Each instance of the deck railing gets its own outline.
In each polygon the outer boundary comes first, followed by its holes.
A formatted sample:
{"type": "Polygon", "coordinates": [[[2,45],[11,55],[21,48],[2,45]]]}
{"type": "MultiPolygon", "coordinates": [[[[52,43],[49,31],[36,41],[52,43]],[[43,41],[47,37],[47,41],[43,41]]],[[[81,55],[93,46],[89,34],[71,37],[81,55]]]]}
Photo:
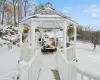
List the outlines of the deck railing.
{"type": "Polygon", "coordinates": [[[77,68],[77,80],[100,80],[100,76],[97,76],[90,73],[85,72],[77,68]],[[80,75],[80,76],[79,77],[79,75],[80,75]]]}
{"type": "Polygon", "coordinates": [[[20,60],[23,60],[27,62],[31,59],[32,54],[32,50],[29,43],[23,43],[23,45],[21,47],[21,53],[20,60]]]}
{"type": "Polygon", "coordinates": [[[38,76],[41,68],[40,64],[41,65],[40,61],[40,57],[41,53],[39,49],[37,52],[36,50],[36,52],[25,66],[21,68],[20,73],[20,80],[37,80],[38,78],[38,76]]]}
{"type": "Polygon", "coordinates": [[[72,60],[72,59],[76,56],[72,54],[74,54],[73,51],[70,50],[74,50],[72,49],[76,47],[74,46],[72,46],[68,48],[67,51],[69,50],[69,52],[67,52],[67,59],[65,56],[61,51],[61,50],[59,47],[57,54],[57,68],[59,72],[61,80],[100,80],[100,76],[94,75],[90,73],[82,71],[83,70],[79,69],[76,62],[72,60]]]}
{"type": "Polygon", "coordinates": [[[66,57],[68,61],[73,61],[71,60],[75,59],[76,55],[75,57],[76,53],[75,48],[75,45],[70,45],[72,46],[67,47],[66,52],[66,57]]]}
{"type": "Polygon", "coordinates": [[[5,76],[0,76],[0,80],[17,80],[18,74],[19,76],[19,71],[17,70],[10,72],[4,75],[5,76]]]}
{"type": "MultiPolygon", "coordinates": [[[[76,45],[69,43],[71,44],[67,47],[66,48],[66,57],[68,61],[71,61],[76,58],[75,54],[76,56],[76,52],[75,49],[76,45]]],[[[64,43],[59,43],[58,47],[59,47],[60,50],[63,54],[63,45],[62,44],[64,43]]]]}
{"type": "Polygon", "coordinates": [[[57,56],[57,69],[59,72],[61,80],[76,80],[76,69],[74,61],[69,62],[64,55],[60,50],[58,47],[57,56]]]}

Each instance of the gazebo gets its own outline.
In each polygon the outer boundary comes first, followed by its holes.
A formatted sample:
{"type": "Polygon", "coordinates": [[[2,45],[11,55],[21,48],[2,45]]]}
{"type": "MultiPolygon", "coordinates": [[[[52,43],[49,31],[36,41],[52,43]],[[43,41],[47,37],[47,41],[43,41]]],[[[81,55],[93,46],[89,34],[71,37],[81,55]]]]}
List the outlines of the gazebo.
{"type": "MultiPolygon", "coordinates": [[[[40,55],[41,51],[41,46],[40,46],[37,44],[38,42],[36,34],[35,29],[39,29],[39,30],[41,34],[41,42],[42,40],[42,36],[43,38],[42,34],[44,29],[47,30],[53,30],[55,33],[55,42],[56,40],[56,30],[58,30],[62,29],[63,36],[63,40],[62,45],[63,43],[63,48],[59,48],[61,47],[57,46],[57,53],[55,61],[56,60],[57,69],[59,72],[62,79],[60,80],[75,80],[75,75],[76,77],[75,71],[71,71],[71,73],[73,76],[72,78],[70,75],[70,79],[67,79],[69,75],[70,74],[66,75],[68,76],[64,75],[70,71],[69,68],[69,63],[76,59],[76,28],[78,24],[73,21],[70,19],[64,16],[60,13],[54,9],[52,7],[51,3],[47,3],[45,9],[41,10],[40,10],[34,14],[35,15],[29,16],[27,17],[22,20],[19,26],[20,26],[20,39],[21,55],[20,59],[21,61],[23,60],[29,63],[28,67],[25,73],[25,69],[22,69],[20,74],[20,78],[22,78],[19,80],[37,80],[37,76],[39,75],[39,72],[41,68],[41,59],[40,61],[41,53],[40,55]],[[69,43],[68,39],[68,35],[66,31],[67,31],[69,24],[73,24],[74,34],[74,40],[73,42],[75,43],[70,42],[71,46],[67,47],[66,44],[67,43],[69,43]],[[24,44],[22,40],[23,26],[25,25],[29,26],[28,36],[27,38],[27,42],[25,43],[24,44]],[[61,65],[65,65],[65,66],[61,66],[61,65]],[[30,71],[32,70],[33,72],[30,71]],[[64,69],[62,68],[64,67],[64,69]],[[32,66],[33,65],[35,66],[32,66]],[[34,76],[31,76],[32,75],[34,76]],[[64,78],[66,79],[63,79],[64,78]]],[[[72,70],[75,69],[74,67],[72,70]]]]}
{"type": "MultiPolygon", "coordinates": [[[[29,16],[23,19],[20,24],[20,45],[24,44],[22,42],[22,35],[23,25],[28,25],[30,29],[31,30],[27,33],[29,34],[28,37],[28,42],[26,43],[31,43],[32,52],[34,53],[35,49],[37,45],[35,41],[36,41],[35,38],[35,30],[36,28],[40,30],[41,34],[42,34],[43,29],[52,29],[56,32],[57,29],[62,29],[63,31],[63,49],[65,56],[66,54],[66,47],[67,49],[66,44],[68,41],[67,31],[66,33],[67,30],[67,26],[68,28],[69,24],[73,24],[74,32],[74,44],[76,44],[76,29],[77,23],[76,23],[70,19],[62,15],[62,14],[58,12],[54,9],[52,7],[51,3],[47,3],[45,9],[43,10],[41,10],[37,12],[35,12],[35,14],[31,16],[29,16]]],[[[55,37],[56,39],[56,35],[57,35],[56,33],[55,37]]]]}

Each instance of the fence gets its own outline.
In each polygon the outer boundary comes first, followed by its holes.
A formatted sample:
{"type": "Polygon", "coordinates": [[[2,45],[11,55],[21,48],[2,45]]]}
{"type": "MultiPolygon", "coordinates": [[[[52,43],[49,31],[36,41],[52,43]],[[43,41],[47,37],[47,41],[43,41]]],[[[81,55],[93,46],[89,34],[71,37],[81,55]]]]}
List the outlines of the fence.
{"type": "Polygon", "coordinates": [[[10,72],[4,75],[5,76],[0,76],[0,80],[17,80],[17,79],[19,72],[20,71],[17,70],[10,72]]]}
{"type": "Polygon", "coordinates": [[[36,52],[32,57],[27,64],[27,65],[22,68],[21,67],[20,76],[20,80],[37,80],[41,67],[40,64],[41,66],[40,61],[40,57],[41,53],[39,49],[37,52],[36,50],[36,52]]]}
{"type": "Polygon", "coordinates": [[[57,56],[57,68],[59,72],[61,80],[76,80],[76,68],[74,62],[74,61],[69,62],[66,58],[63,53],[61,53],[60,49],[58,49],[57,56]]]}
{"type": "Polygon", "coordinates": [[[69,47],[67,47],[66,52],[66,57],[68,61],[71,61],[76,58],[75,54],[76,56],[75,45],[72,45],[69,47]]]}
{"type": "Polygon", "coordinates": [[[32,54],[32,50],[29,43],[26,43],[22,45],[21,48],[21,53],[20,60],[23,60],[27,62],[31,59],[32,54]]]}
{"type": "Polygon", "coordinates": [[[93,75],[93,74],[85,72],[77,68],[77,74],[81,76],[77,76],[78,79],[76,80],[100,80],[100,76],[93,75]]]}

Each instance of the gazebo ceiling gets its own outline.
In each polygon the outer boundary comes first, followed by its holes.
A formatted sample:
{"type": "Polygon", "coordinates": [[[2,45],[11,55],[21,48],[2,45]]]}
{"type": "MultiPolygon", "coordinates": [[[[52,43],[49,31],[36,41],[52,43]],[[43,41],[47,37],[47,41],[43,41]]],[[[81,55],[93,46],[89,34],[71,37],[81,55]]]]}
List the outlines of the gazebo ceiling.
{"type": "MultiPolygon", "coordinates": [[[[44,29],[61,29],[63,25],[63,22],[59,21],[56,21],[51,20],[47,21],[41,21],[38,26],[38,21],[36,21],[37,25],[37,28],[44,29]]],[[[67,26],[66,25],[66,27],[67,27],[67,26]]]]}

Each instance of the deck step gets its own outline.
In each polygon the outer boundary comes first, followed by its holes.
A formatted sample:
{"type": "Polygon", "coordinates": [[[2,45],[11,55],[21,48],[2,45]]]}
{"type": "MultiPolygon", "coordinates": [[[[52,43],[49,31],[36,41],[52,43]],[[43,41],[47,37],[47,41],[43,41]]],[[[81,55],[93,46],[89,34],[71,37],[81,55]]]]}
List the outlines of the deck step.
{"type": "Polygon", "coordinates": [[[53,72],[55,79],[56,80],[60,80],[60,78],[58,70],[54,69],[56,70],[50,70],[53,72]]]}

